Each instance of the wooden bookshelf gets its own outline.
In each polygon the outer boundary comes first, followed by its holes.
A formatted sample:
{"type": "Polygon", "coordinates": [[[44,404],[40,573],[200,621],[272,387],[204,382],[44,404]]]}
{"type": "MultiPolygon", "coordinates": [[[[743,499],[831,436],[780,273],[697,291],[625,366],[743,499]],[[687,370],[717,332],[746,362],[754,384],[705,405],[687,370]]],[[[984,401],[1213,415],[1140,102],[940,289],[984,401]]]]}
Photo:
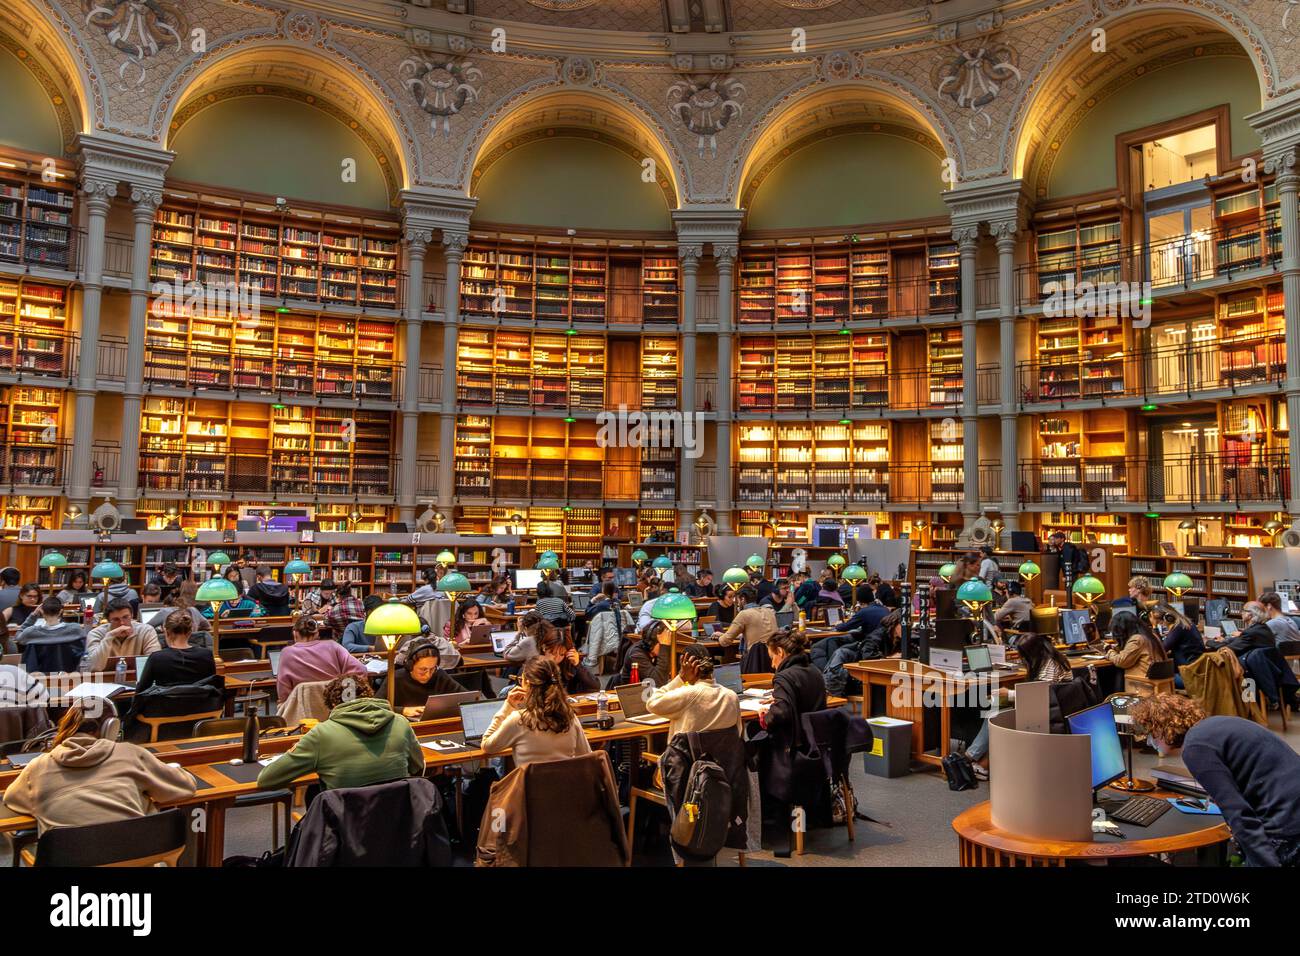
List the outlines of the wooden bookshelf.
{"type": "Polygon", "coordinates": [[[607,342],[604,334],[586,332],[574,333],[474,328],[463,328],[458,338],[457,382],[459,403],[466,406],[493,405],[559,409],[600,409],[604,407],[607,342]]]}
{"type": "Polygon", "coordinates": [[[0,529],[5,539],[15,539],[22,528],[32,527],[38,519],[45,528],[53,528],[57,522],[56,511],[58,499],[50,496],[5,495],[0,497],[0,511],[2,515],[0,529]]]}
{"type": "Polygon", "coordinates": [[[928,247],[927,270],[929,312],[934,313],[954,313],[960,310],[959,283],[960,267],[958,250],[956,244],[932,242],[928,247]]]}
{"type": "Polygon", "coordinates": [[[930,458],[930,501],[954,503],[961,501],[964,489],[963,425],[962,421],[931,421],[929,426],[930,458]]]}
{"type": "Polygon", "coordinates": [[[68,287],[28,279],[0,278],[0,371],[61,377],[69,373],[71,352],[67,320],[68,287]]]}
{"type": "Polygon", "coordinates": [[[856,331],[849,334],[827,333],[741,336],[739,344],[736,375],[738,409],[743,412],[800,411],[882,405],[887,402],[890,364],[888,333],[856,331]]]}
{"type": "Polygon", "coordinates": [[[1121,514],[1073,512],[1048,512],[1042,514],[1039,524],[1039,538],[1045,540],[1056,531],[1063,531],[1069,540],[1077,544],[1093,542],[1112,545],[1118,549],[1126,548],[1129,544],[1128,517],[1121,514]]]}
{"type": "Polygon", "coordinates": [[[246,284],[264,296],[316,302],[329,305],[397,310],[400,228],[398,222],[296,204],[286,207],[247,198],[168,190],[156,215],[151,254],[151,279],[158,281],[246,284]]]}
{"type": "Polygon", "coordinates": [[[928,379],[930,404],[938,406],[953,406],[961,404],[964,378],[963,368],[962,331],[958,325],[928,331],[928,379]]]}
{"type": "Polygon", "coordinates": [[[56,168],[53,182],[43,178],[43,162],[7,157],[0,159],[0,261],[48,267],[52,269],[67,270],[72,266],[71,243],[76,203],[75,174],[70,171],[56,168]]]}
{"type": "Polygon", "coordinates": [[[1035,218],[1035,264],[1040,291],[1044,298],[1049,294],[1041,290],[1050,282],[1066,283],[1073,278],[1073,282],[1112,283],[1122,281],[1122,231],[1119,208],[1115,200],[1076,206],[1067,206],[1040,212],[1035,218]]]}
{"type": "Polygon", "coordinates": [[[878,501],[889,492],[890,428],[887,423],[871,422],[842,423],[811,424],[743,423],[737,430],[737,469],[735,493],[738,503],[761,503],[780,502],[799,507],[878,501]]]}
{"type": "Polygon", "coordinates": [[[1232,387],[1264,381],[1286,374],[1284,300],[1281,286],[1274,284],[1263,289],[1235,291],[1218,296],[1216,306],[1220,360],[1220,378],[1223,385],[1232,387]]]}
{"type": "Polygon", "coordinates": [[[461,312],[469,320],[542,320],[559,324],[642,322],[676,325],[680,317],[679,268],[670,243],[641,244],[596,240],[557,239],[552,237],[498,237],[487,233],[474,235],[462,261],[460,281],[461,312]]]}
{"type": "Polygon", "coordinates": [[[12,385],[0,391],[0,443],[5,449],[3,483],[9,486],[53,486],[62,484],[63,449],[61,443],[64,406],[67,394],[62,390],[33,385],[12,385]]]}
{"type": "Polygon", "coordinates": [[[1235,172],[1211,180],[1208,185],[1215,197],[1213,208],[1215,236],[1215,272],[1223,275],[1276,263],[1281,255],[1280,204],[1276,183],[1271,182],[1243,183],[1239,174],[1235,172]]]}
{"type": "Polygon", "coordinates": [[[679,353],[680,349],[677,337],[654,336],[648,335],[642,337],[641,381],[642,409],[674,409],[678,407],[679,353]]]}

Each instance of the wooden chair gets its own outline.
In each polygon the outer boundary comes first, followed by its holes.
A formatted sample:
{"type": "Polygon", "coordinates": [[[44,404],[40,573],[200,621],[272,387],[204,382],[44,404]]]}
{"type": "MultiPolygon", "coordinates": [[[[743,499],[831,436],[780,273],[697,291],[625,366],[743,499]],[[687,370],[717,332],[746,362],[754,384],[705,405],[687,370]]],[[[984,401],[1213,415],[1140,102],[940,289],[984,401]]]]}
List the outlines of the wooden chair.
{"type": "MultiPolygon", "coordinates": [[[[842,801],[847,810],[844,821],[849,841],[855,842],[855,828],[853,794],[847,778],[841,780],[834,789],[838,791],[842,801]]],[[[806,826],[799,829],[794,832],[793,851],[795,855],[804,855],[806,826]]],[[[801,813],[803,808],[799,807],[801,813]]]]}
{"type": "Polygon", "coordinates": [[[229,647],[224,645],[224,641],[220,649],[221,661],[228,663],[254,660],[255,656],[254,652],[251,648],[245,647],[229,647]]]}
{"type": "MultiPolygon", "coordinates": [[[[663,789],[662,777],[658,766],[660,755],[642,751],[641,759],[654,766],[654,775],[653,786],[648,788],[632,785],[629,789],[629,810],[627,824],[628,843],[631,850],[635,831],[637,801],[642,800],[656,804],[667,809],[666,795],[663,789]]],[[[738,850],[738,862],[741,867],[746,866],[746,851],[738,850]]],[[[685,865],[679,859],[676,864],[679,868],[685,865]]]]}
{"type": "Polygon", "coordinates": [[[1125,675],[1125,692],[1142,696],[1149,696],[1175,692],[1174,678],[1176,671],[1176,666],[1172,660],[1153,662],[1148,668],[1146,678],[1125,675]]]}
{"type": "Polygon", "coordinates": [[[149,743],[157,742],[159,733],[163,726],[174,724],[188,724],[192,725],[202,720],[219,718],[224,714],[224,707],[213,710],[187,714],[158,716],[136,714],[134,718],[150,727],[149,743]]]}
{"type": "Polygon", "coordinates": [[[50,829],[40,836],[34,849],[22,850],[22,859],[28,866],[51,867],[144,867],[160,865],[176,867],[186,847],[189,830],[187,814],[179,808],[163,812],[109,823],[50,829]]]}
{"type": "Polygon", "coordinates": [[[261,628],[257,633],[248,637],[248,641],[257,651],[257,658],[266,660],[270,649],[281,648],[293,643],[294,639],[292,625],[274,625],[261,628]]]}

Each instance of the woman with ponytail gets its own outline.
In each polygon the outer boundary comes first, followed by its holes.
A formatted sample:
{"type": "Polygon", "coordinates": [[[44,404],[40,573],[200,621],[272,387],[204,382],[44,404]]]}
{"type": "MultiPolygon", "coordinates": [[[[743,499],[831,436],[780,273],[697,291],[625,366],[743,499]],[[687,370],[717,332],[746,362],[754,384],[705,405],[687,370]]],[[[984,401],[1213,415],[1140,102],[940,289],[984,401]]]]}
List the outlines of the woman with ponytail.
{"type": "Polygon", "coordinates": [[[194,779],[183,769],[165,764],[143,747],[116,740],[117,722],[110,702],[94,697],[77,701],[64,715],[59,724],[50,750],[29,763],[4,793],[4,803],[12,812],[34,816],[42,833],[50,828],[111,822],[148,815],[155,805],[179,801],[195,794],[194,779]]]}
{"type": "Polygon", "coordinates": [[[481,745],[484,752],[491,754],[511,753],[517,768],[531,763],[567,759],[591,753],[590,747],[580,723],[569,702],[559,665],[544,654],[529,659],[523,667],[518,686],[511,690],[502,707],[485,732],[481,745]]]}

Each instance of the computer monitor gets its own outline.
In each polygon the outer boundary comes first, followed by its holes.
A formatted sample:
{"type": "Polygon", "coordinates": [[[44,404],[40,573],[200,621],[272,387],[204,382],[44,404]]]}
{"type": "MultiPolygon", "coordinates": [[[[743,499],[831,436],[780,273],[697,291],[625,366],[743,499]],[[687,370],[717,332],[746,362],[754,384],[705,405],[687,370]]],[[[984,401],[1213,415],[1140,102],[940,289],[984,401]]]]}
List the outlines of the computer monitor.
{"type": "Polygon", "coordinates": [[[1066,609],[1061,611],[1059,615],[1061,632],[1064,643],[1068,646],[1075,646],[1087,644],[1088,638],[1083,627],[1090,622],[1090,616],[1088,611],[1084,609],[1066,609]]]}
{"type": "Polygon", "coordinates": [[[636,585],[637,578],[635,569],[629,568],[615,568],[615,583],[620,587],[631,587],[636,585]]]}
{"type": "Polygon", "coordinates": [[[516,578],[515,585],[518,590],[530,590],[535,589],[542,579],[542,571],[534,569],[517,569],[514,573],[516,578]]]}
{"type": "Polygon", "coordinates": [[[280,665],[281,650],[269,650],[268,655],[272,675],[278,677],[279,663],[280,665]]]}
{"type": "Polygon", "coordinates": [[[490,700],[474,703],[461,703],[460,708],[460,714],[466,743],[477,747],[496,714],[502,709],[502,700],[490,700]]]}
{"type": "Polygon", "coordinates": [[[1125,774],[1125,764],[1113,709],[1109,702],[1103,703],[1068,716],[1066,720],[1071,734],[1085,734],[1090,736],[1092,789],[1098,790],[1125,774]]]}
{"type": "Polygon", "coordinates": [[[1213,598],[1206,601],[1204,608],[1204,613],[1205,625],[1208,627],[1219,627],[1227,611],[1227,600],[1223,598],[1213,598]]]}

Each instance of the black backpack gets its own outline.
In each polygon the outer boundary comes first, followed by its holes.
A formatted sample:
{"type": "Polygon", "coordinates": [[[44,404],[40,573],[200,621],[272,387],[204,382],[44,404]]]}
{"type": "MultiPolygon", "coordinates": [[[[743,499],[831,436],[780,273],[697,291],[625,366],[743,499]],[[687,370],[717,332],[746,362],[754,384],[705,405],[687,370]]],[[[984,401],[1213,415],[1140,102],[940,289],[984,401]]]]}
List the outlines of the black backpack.
{"type": "Polygon", "coordinates": [[[702,860],[712,859],[723,849],[730,828],[732,799],[731,788],[724,769],[699,747],[698,734],[692,732],[687,735],[693,763],[687,775],[682,805],[678,808],[671,827],[670,839],[674,849],[681,857],[702,860]]]}
{"type": "Polygon", "coordinates": [[[947,779],[950,790],[959,791],[977,789],[978,783],[973,770],[971,762],[965,755],[957,753],[951,753],[942,759],[941,764],[947,779]]]}

